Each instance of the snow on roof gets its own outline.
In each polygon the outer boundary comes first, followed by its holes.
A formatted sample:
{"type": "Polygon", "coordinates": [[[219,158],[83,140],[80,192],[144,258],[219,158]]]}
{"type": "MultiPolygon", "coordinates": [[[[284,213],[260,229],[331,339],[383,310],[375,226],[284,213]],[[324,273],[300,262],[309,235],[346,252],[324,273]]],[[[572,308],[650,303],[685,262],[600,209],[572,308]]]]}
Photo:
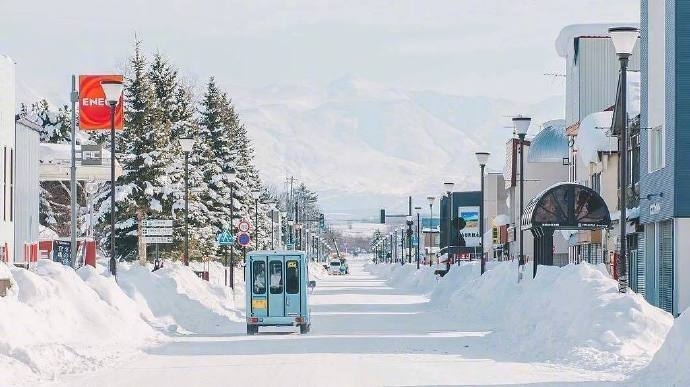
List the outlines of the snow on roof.
{"type": "Polygon", "coordinates": [[[564,58],[573,57],[574,55],[574,39],[581,37],[609,37],[608,29],[612,27],[623,26],[630,26],[639,27],[639,22],[634,22],[632,23],[607,23],[585,24],[575,24],[564,27],[560,32],[555,42],[555,48],[559,56],[564,58]]]}
{"type": "Polygon", "coordinates": [[[598,159],[598,152],[617,151],[618,147],[616,138],[607,136],[606,131],[611,127],[613,112],[611,111],[593,113],[587,116],[581,121],[575,142],[578,152],[578,159],[587,165],[591,162],[597,163],[598,159]]]}
{"type": "Polygon", "coordinates": [[[500,214],[493,218],[493,225],[496,226],[505,225],[510,224],[510,219],[508,215],[504,214],[500,214]]]}
{"type": "Polygon", "coordinates": [[[556,161],[561,162],[562,158],[568,156],[568,140],[565,131],[565,120],[553,120],[545,123],[543,129],[532,139],[529,147],[528,162],[552,162],[556,161]]]}

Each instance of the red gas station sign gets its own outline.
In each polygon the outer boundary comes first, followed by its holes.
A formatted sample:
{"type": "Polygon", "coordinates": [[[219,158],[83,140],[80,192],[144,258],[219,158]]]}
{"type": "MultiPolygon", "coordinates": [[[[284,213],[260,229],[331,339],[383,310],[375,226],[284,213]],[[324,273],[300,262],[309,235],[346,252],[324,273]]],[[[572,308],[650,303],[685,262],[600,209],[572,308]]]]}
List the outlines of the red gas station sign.
{"type": "MultiPolygon", "coordinates": [[[[101,85],[101,81],[116,81],[123,82],[123,75],[79,75],[79,126],[81,130],[108,130],[111,128],[110,109],[106,100],[104,92],[101,85]]],[[[115,130],[123,130],[123,102],[122,96],[115,109],[115,130]]]]}

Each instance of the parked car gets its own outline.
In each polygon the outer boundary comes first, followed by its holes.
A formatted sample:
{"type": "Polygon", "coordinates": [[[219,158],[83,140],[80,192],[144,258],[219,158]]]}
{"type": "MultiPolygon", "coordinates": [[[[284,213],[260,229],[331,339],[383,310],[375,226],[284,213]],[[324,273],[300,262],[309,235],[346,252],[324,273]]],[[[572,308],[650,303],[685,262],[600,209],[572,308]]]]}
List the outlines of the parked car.
{"type": "Polygon", "coordinates": [[[331,260],[329,264],[329,268],[328,273],[332,275],[338,275],[343,274],[341,271],[341,264],[340,260],[331,260]]]}

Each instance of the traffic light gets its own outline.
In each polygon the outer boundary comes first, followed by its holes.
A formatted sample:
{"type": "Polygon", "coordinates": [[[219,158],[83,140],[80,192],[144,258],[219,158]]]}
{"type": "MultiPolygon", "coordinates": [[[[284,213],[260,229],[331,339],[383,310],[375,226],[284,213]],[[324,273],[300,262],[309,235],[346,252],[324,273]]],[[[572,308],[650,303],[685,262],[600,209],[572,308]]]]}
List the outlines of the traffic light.
{"type": "Polygon", "coordinates": [[[325,217],[323,213],[320,213],[319,218],[319,224],[321,228],[324,228],[325,226],[325,217]]]}
{"type": "Polygon", "coordinates": [[[380,222],[381,224],[385,224],[385,220],[386,216],[385,213],[385,209],[381,209],[380,212],[380,222]]]}

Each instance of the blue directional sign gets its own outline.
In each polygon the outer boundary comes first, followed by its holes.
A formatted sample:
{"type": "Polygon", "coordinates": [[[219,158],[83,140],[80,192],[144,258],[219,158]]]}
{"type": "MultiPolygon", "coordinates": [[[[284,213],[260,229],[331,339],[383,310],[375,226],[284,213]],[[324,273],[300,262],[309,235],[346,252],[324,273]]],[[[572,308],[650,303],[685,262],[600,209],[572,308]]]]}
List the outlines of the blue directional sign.
{"type": "Polygon", "coordinates": [[[242,246],[246,246],[250,244],[251,240],[251,238],[249,234],[244,232],[240,233],[237,235],[238,243],[242,246]]]}
{"type": "Polygon", "coordinates": [[[225,230],[217,236],[217,242],[222,246],[227,245],[231,245],[234,243],[235,237],[227,230],[225,230]]]}
{"type": "Polygon", "coordinates": [[[416,236],[413,236],[412,239],[412,246],[416,247],[418,246],[418,242],[419,242],[416,236]]]}

